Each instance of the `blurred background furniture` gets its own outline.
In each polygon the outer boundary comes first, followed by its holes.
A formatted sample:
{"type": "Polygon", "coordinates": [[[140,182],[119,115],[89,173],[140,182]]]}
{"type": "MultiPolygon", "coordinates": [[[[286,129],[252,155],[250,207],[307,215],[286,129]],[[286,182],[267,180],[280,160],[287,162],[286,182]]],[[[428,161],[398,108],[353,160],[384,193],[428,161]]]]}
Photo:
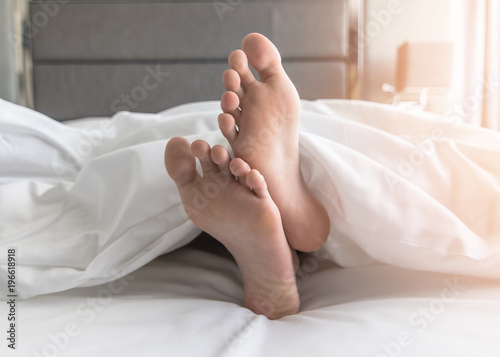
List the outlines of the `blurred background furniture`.
{"type": "Polygon", "coordinates": [[[358,82],[357,69],[359,51],[349,48],[357,27],[350,24],[351,10],[362,11],[360,6],[351,7],[351,2],[362,3],[356,0],[312,1],[260,1],[252,0],[225,2],[202,0],[193,2],[165,1],[113,1],[107,0],[58,2],[43,0],[33,0],[30,5],[31,24],[38,25],[36,36],[32,36],[35,109],[59,120],[91,116],[109,116],[120,110],[144,112],[157,112],[179,104],[203,100],[219,100],[224,90],[221,81],[222,72],[228,68],[227,57],[232,50],[239,48],[243,37],[250,32],[259,32],[269,37],[280,49],[284,66],[303,99],[336,98],[351,98],[351,92],[358,82]]]}
{"type": "Polygon", "coordinates": [[[425,109],[427,105],[428,97],[430,93],[446,93],[450,88],[452,81],[452,75],[454,48],[453,43],[410,43],[406,42],[399,47],[397,53],[397,60],[395,81],[394,85],[386,83],[382,85],[382,90],[393,95],[392,104],[405,107],[409,109],[425,109]],[[409,97],[414,100],[408,100],[409,97]]]}

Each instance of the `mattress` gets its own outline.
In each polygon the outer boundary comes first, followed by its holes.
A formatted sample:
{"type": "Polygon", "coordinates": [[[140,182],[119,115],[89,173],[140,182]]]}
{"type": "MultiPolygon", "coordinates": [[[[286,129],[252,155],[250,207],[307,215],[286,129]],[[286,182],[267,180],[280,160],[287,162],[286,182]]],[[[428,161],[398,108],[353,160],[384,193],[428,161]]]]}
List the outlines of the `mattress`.
{"type": "Polygon", "coordinates": [[[500,134],[460,123],[453,118],[401,111],[393,107],[362,102],[328,100],[303,103],[300,133],[301,164],[306,181],[328,210],[333,228],[324,248],[303,256],[296,276],[302,303],[298,314],[271,321],[244,308],[241,278],[237,266],[224,249],[200,234],[182,209],[176,189],[163,168],[163,151],[168,138],[178,136],[226,145],[217,128],[218,102],[201,102],[180,106],[157,114],[117,113],[112,119],[94,118],[63,124],[28,109],[0,100],[1,257],[0,296],[7,301],[0,305],[5,334],[1,356],[125,356],[129,355],[222,356],[418,356],[497,356],[500,345],[495,339],[500,326],[500,247],[500,167],[500,134]],[[9,278],[9,255],[15,263],[15,274],[9,278]],[[13,332],[9,319],[15,317],[13,332]]]}
{"type": "MultiPolygon", "coordinates": [[[[497,281],[407,270],[382,264],[365,267],[345,268],[324,262],[298,280],[302,306],[299,314],[271,321],[242,307],[243,295],[241,278],[234,261],[227,257],[188,246],[158,258],[136,271],[112,283],[39,296],[20,302],[18,306],[19,322],[17,349],[9,352],[4,343],[2,356],[227,356],[371,356],[375,357],[398,356],[497,356],[500,345],[497,336],[500,329],[500,287],[497,281]]],[[[1,305],[0,313],[6,317],[5,303],[1,305]]]]}

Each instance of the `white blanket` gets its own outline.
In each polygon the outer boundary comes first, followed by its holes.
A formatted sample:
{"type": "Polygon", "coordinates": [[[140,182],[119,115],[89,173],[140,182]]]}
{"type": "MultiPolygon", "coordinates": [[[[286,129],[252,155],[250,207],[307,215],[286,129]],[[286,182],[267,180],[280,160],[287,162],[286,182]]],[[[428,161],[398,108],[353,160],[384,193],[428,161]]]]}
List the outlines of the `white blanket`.
{"type": "MultiPolygon", "coordinates": [[[[180,106],[155,115],[147,114],[118,113],[110,120],[93,121],[88,125],[70,126],[56,122],[38,113],[0,100],[0,271],[0,296],[5,297],[7,249],[15,247],[17,267],[16,282],[17,293],[23,298],[111,281],[139,268],[158,256],[186,244],[200,232],[183,211],[175,186],[166,173],[163,164],[163,151],[168,138],[184,135],[188,140],[203,139],[212,144],[226,144],[217,127],[218,102],[203,102],[180,106]]],[[[303,102],[300,138],[302,168],[308,184],[327,207],[332,224],[330,237],[325,247],[330,258],[342,266],[357,266],[381,262],[411,269],[495,278],[500,277],[500,134],[427,114],[409,114],[388,106],[362,102],[338,101],[303,102]]]]}

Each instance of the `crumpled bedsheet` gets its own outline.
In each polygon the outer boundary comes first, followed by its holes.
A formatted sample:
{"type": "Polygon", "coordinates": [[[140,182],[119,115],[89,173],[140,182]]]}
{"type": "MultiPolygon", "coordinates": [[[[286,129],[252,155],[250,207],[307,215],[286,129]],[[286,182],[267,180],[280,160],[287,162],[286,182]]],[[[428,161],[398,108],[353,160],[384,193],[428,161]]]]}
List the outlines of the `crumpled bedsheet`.
{"type": "MultiPolygon", "coordinates": [[[[182,135],[191,141],[201,139],[229,147],[217,128],[217,116],[220,111],[218,102],[201,102],[183,105],[155,114],[121,112],[108,119],[78,121],[65,125],[32,110],[0,100],[0,271],[0,297],[6,297],[8,249],[15,249],[17,294],[22,298],[109,282],[134,271],[157,257],[187,244],[200,233],[183,210],[176,188],[164,170],[163,151],[169,138],[182,135]]],[[[321,253],[341,266],[351,267],[382,263],[411,269],[500,279],[500,134],[489,130],[462,124],[458,120],[424,113],[406,112],[391,106],[358,101],[321,100],[312,102],[303,101],[300,134],[301,165],[307,183],[327,208],[331,221],[331,234],[321,253]]]]}

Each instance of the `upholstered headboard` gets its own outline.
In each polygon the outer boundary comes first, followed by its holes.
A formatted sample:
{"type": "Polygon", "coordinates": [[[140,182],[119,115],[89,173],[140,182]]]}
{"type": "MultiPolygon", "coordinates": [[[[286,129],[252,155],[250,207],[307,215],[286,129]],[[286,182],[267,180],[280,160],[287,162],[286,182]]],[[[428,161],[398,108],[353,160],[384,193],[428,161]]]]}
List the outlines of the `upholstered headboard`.
{"type": "Polygon", "coordinates": [[[59,120],[90,116],[108,116],[119,110],[157,112],[178,104],[203,100],[219,100],[224,90],[221,81],[221,73],[228,68],[227,57],[232,50],[239,48],[242,38],[249,32],[259,32],[269,37],[281,51],[284,66],[304,99],[332,98],[349,98],[352,87],[350,76],[355,61],[352,56],[358,52],[351,50],[349,7],[349,0],[256,1],[252,0],[139,1],[63,1],[32,0],[30,8],[31,23],[37,31],[32,37],[32,47],[35,109],[59,120]]]}

